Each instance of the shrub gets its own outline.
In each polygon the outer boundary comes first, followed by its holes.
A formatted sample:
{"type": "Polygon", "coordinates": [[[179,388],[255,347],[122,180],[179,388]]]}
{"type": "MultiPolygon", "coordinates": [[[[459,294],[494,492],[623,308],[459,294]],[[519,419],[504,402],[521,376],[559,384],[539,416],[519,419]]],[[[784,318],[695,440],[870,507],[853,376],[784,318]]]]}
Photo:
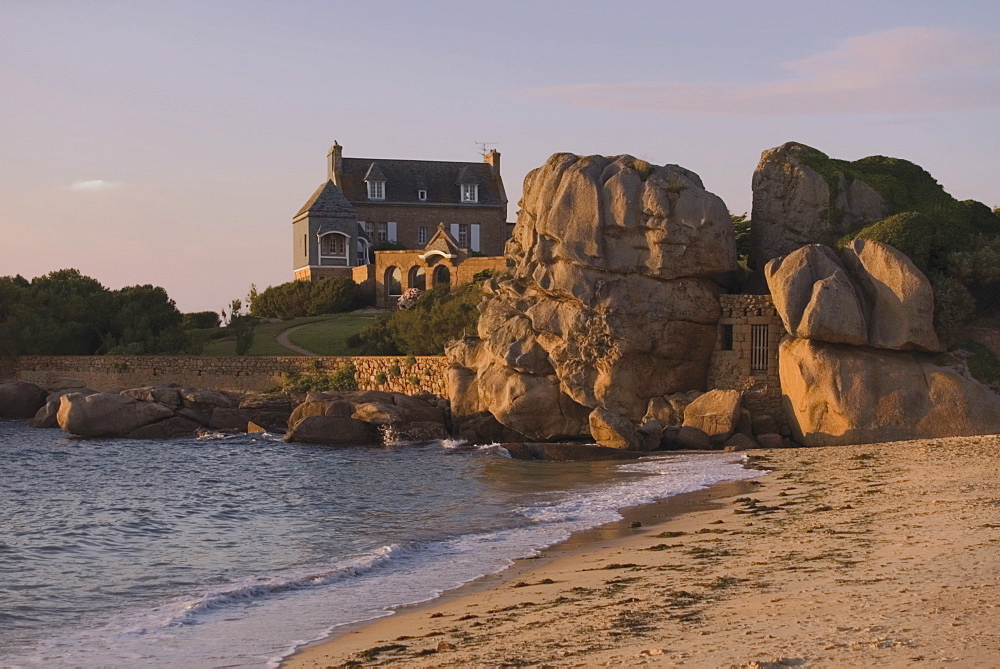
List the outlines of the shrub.
{"type": "Polygon", "coordinates": [[[934,325],[937,332],[944,342],[948,343],[953,341],[962,327],[970,321],[975,312],[975,301],[967,288],[959,281],[952,277],[938,273],[931,278],[934,295],[935,308],[934,313],[934,325]]]}
{"type": "Polygon", "coordinates": [[[966,363],[970,372],[977,380],[988,385],[995,385],[1000,383],[1000,359],[987,347],[977,342],[969,341],[962,344],[958,347],[971,353],[966,359],[966,363]]]}
{"type": "Polygon", "coordinates": [[[394,364],[390,366],[388,372],[389,376],[393,377],[397,377],[401,376],[401,369],[398,364],[394,364]]]}
{"type": "Polygon", "coordinates": [[[181,325],[182,329],[201,329],[218,328],[221,324],[221,320],[219,314],[213,311],[202,311],[183,314],[181,325]]]}
{"type": "Polygon", "coordinates": [[[348,362],[343,364],[329,376],[329,389],[343,391],[356,391],[358,388],[356,377],[356,368],[353,363],[348,362]]]}
{"type": "Polygon", "coordinates": [[[410,367],[414,366],[417,362],[416,356],[415,356],[411,354],[407,356],[405,361],[406,367],[410,367]]]}
{"type": "Polygon", "coordinates": [[[469,333],[476,332],[479,315],[478,305],[482,299],[482,288],[477,284],[470,282],[451,294],[445,286],[423,292],[412,309],[394,312],[389,318],[382,319],[364,329],[359,335],[366,353],[374,355],[441,355],[447,343],[469,333]]]}
{"type": "Polygon", "coordinates": [[[252,297],[250,304],[250,314],[259,318],[277,318],[286,319],[346,311],[355,308],[358,303],[358,286],[351,278],[334,277],[315,282],[301,281],[293,281],[269,287],[262,292],[252,297]]]}
{"type": "Polygon", "coordinates": [[[386,384],[388,380],[385,373],[380,372],[375,375],[374,380],[375,384],[380,386],[386,384]]]}

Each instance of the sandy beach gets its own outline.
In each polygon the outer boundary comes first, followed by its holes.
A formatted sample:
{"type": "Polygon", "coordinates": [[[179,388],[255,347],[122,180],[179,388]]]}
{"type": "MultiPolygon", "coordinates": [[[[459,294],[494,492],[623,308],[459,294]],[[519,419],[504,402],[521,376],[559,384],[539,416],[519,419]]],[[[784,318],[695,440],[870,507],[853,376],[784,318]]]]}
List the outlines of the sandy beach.
{"type": "Polygon", "coordinates": [[[723,485],[684,503],[647,507],[640,528],[629,529],[634,514],[615,526],[606,527],[441,599],[351,630],[289,658],[283,666],[299,668],[374,666],[583,666],[798,667],[932,666],[991,667],[1000,664],[1000,510],[1000,436],[939,439],[843,447],[752,451],[751,464],[773,472],[737,490],[723,485]]]}

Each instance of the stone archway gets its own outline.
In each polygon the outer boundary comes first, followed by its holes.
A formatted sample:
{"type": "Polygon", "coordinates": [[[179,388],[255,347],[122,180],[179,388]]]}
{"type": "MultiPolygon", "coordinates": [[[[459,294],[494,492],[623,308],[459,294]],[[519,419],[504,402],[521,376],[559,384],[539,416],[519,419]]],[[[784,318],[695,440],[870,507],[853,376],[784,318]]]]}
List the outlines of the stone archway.
{"type": "Polygon", "coordinates": [[[443,287],[447,287],[450,292],[451,286],[451,271],[447,266],[442,264],[437,266],[434,270],[433,275],[433,288],[443,287]]]}
{"type": "Polygon", "coordinates": [[[427,280],[425,268],[421,265],[415,265],[409,270],[408,277],[408,288],[416,288],[422,291],[427,290],[427,280]]]}
{"type": "Polygon", "coordinates": [[[402,295],[402,274],[399,268],[394,266],[389,266],[385,271],[384,278],[385,294],[388,302],[391,302],[393,298],[396,298],[402,295]]]}

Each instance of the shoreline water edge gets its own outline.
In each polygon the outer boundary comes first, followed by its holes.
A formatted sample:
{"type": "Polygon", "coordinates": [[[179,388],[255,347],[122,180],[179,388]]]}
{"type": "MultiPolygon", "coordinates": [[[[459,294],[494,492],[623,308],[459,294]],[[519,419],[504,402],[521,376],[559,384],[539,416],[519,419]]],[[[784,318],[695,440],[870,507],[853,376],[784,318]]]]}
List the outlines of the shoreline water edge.
{"type": "Polygon", "coordinates": [[[803,666],[992,666],[1000,650],[1000,632],[995,625],[1000,585],[1000,521],[1000,481],[993,474],[1000,463],[1000,435],[816,448],[754,451],[753,464],[773,472],[750,482],[718,484],[707,491],[629,510],[625,520],[576,535],[568,542],[546,550],[539,560],[520,560],[515,567],[437,599],[370,623],[343,628],[336,636],[295,653],[280,665],[287,669],[311,669],[334,666],[674,666],[796,667],[803,666]],[[646,515],[640,528],[629,528],[633,514],[646,515]]]}

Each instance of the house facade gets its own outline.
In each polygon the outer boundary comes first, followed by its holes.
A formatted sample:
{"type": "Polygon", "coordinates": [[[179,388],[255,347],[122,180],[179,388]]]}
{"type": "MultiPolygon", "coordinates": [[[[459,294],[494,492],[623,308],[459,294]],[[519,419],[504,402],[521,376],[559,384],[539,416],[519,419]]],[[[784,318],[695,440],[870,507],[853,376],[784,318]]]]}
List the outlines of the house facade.
{"type": "Polygon", "coordinates": [[[293,265],[296,279],[315,280],[329,276],[352,276],[351,268],[369,263],[371,249],[380,243],[394,243],[408,249],[423,249],[442,224],[460,247],[470,255],[501,256],[510,231],[506,222],[507,200],[500,173],[500,153],[492,149],[481,163],[343,157],[341,146],[335,142],[327,156],[327,180],[293,218],[293,265]]]}
{"type": "Polygon", "coordinates": [[[472,281],[477,274],[486,270],[499,274],[507,268],[507,260],[502,256],[471,256],[468,250],[460,246],[444,224],[440,224],[434,234],[422,249],[410,250],[389,250],[376,252],[374,268],[370,276],[374,284],[375,306],[379,308],[395,308],[398,299],[407,289],[414,288],[422,290],[445,287],[450,291],[472,281]]]}

